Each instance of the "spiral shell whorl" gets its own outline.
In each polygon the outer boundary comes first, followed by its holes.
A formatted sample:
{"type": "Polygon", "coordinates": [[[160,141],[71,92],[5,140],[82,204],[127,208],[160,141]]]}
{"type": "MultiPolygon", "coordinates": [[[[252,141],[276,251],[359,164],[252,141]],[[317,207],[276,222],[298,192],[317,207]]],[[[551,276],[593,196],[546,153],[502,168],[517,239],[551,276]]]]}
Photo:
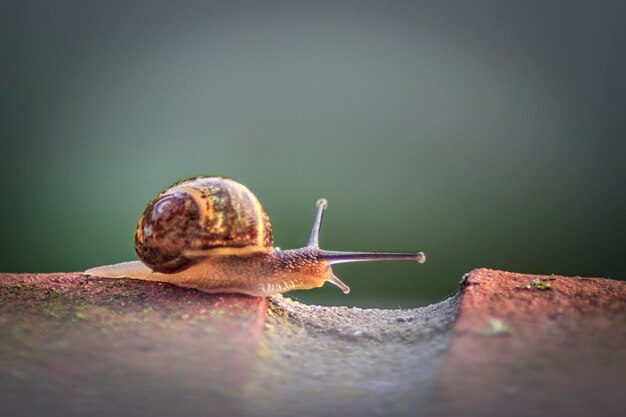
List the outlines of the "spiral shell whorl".
{"type": "Polygon", "coordinates": [[[273,243],[271,227],[268,216],[258,200],[251,191],[244,186],[232,180],[219,177],[196,177],[176,183],[154,198],[148,205],[138,223],[135,236],[135,249],[140,259],[153,270],[161,272],[174,272],[184,269],[190,264],[205,256],[208,250],[227,249],[232,253],[239,251],[251,251],[268,252],[272,250],[273,243]]]}

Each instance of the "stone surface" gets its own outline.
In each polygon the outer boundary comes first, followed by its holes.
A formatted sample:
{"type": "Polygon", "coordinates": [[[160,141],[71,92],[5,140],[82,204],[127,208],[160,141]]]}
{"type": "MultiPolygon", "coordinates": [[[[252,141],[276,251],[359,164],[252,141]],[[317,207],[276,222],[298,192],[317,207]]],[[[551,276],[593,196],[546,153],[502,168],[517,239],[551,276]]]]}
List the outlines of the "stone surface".
{"type": "Polygon", "coordinates": [[[271,299],[265,333],[259,349],[260,360],[256,362],[254,383],[248,393],[249,414],[253,416],[297,416],[301,417],[324,416],[419,416],[435,398],[435,381],[444,355],[458,305],[458,297],[452,297],[439,303],[415,309],[368,309],[306,305],[279,296],[271,299]]]}
{"type": "Polygon", "coordinates": [[[311,416],[358,415],[381,416],[392,410],[395,416],[413,415],[431,403],[435,395],[434,384],[458,303],[458,296],[434,305],[411,310],[388,310],[309,306],[279,296],[267,299],[235,295],[212,295],[159,283],[131,280],[96,279],[74,274],[0,275],[0,416],[142,415],[159,416],[184,415],[220,416],[224,415],[279,416],[311,416]]]}
{"type": "Polygon", "coordinates": [[[439,401],[433,409],[433,415],[502,416],[623,416],[626,409],[626,282],[606,279],[560,277],[510,273],[479,268],[468,274],[462,284],[462,293],[458,316],[438,382],[439,401]]]}
{"type": "Polygon", "coordinates": [[[622,415],[625,408],[626,354],[626,283],[614,280],[527,275],[481,269],[470,272],[462,282],[460,294],[433,305],[411,310],[382,310],[305,305],[281,296],[269,299],[235,295],[212,295],[161,283],[130,280],[93,279],[77,273],[53,274],[0,274],[0,416],[177,416],[337,416],[451,416],[605,416],[622,415]]]}
{"type": "Polygon", "coordinates": [[[0,415],[5,417],[22,416],[114,416],[237,415],[242,413],[241,393],[248,382],[267,307],[267,299],[236,295],[210,295],[165,284],[130,280],[87,279],[79,273],[65,274],[27,275],[0,274],[0,415]]]}

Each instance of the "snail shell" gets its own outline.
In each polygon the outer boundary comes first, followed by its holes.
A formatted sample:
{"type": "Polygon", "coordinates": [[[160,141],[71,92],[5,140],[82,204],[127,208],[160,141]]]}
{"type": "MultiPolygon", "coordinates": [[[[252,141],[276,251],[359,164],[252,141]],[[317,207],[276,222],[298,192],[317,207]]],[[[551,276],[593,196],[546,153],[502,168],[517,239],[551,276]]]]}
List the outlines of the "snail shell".
{"type": "Polygon", "coordinates": [[[212,254],[227,254],[270,253],[273,246],[272,230],[269,218],[256,196],[245,186],[227,178],[200,176],[175,183],[151,200],[139,220],[135,235],[135,250],[140,260],[155,272],[172,273],[187,268],[196,261],[212,254]]]}

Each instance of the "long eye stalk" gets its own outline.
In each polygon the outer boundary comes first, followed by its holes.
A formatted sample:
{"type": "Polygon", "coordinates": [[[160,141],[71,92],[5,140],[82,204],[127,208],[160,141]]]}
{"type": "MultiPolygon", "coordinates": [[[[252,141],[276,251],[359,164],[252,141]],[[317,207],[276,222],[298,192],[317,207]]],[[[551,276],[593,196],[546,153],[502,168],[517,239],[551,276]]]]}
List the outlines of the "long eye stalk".
{"type": "Polygon", "coordinates": [[[423,264],[426,260],[426,256],[423,252],[411,253],[397,253],[375,252],[353,252],[331,251],[322,250],[320,253],[327,261],[331,265],[335,264],[352,262],[369,261],[403,260],[411,260],[416,261],[423,264]]]}
{"type": "MultiPolygon", "coordinates": [[[[424,252],[410,253],[369,252],[353,252],[333,251],[319,250],[317,254],[327,261],[330,265],[342,263],[365,261],[405,260],[412,260],[422,264],[427,260],[424,252]]],[[[322,219],[324,210],[328,207],[328,203],[326,199],[319,199],[316,204],[318,210],[316,216],[307,246],[309,248],[319,249],[319,237],[322,219]]]]}
{"type": "Polygon", "coordinates": [[[316,206],[318,209],[309,240],[306,247],[319,248],[319,235],[321,227],[321,223],[323,215],[324,210],[328,207],[328,203],[326,199],[321,198],[316,202],[316,206]]]}

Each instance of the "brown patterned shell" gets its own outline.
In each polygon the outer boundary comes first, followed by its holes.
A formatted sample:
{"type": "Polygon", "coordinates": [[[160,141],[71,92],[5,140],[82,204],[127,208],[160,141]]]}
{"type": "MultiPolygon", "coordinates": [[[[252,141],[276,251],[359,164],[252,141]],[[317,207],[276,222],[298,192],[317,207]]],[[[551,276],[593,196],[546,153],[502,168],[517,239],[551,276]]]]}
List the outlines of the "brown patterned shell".
{"type": "Polygon", "coordinates": [[[230,179],[219,177],[196,177],[177,182],[150,201],[138,223],[135,236],[135,250],[142,262],[155,271],[169,273],[177,272],[184,269],[192,263],[208,256],[219,254],[242,254],[256,252],[271,253],[273,243],[271,227],[268,216],[258,200],[248,188],[230,179]]]}

